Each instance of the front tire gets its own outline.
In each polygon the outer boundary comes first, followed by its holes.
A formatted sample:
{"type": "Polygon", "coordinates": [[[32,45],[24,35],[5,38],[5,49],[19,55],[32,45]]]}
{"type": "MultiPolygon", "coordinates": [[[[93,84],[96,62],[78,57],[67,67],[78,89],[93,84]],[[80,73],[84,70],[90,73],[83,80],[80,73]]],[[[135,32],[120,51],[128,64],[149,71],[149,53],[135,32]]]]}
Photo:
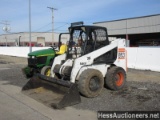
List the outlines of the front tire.
{"type": "Polygon", "coordinates": [[[103,88],[104,84],[104,79],[102,73],[100,71],[93,69],[88,69],[84,71],[83,71],[80,76],[79,79],[78,83],[79,89],[81,94],[85,96],[91,98],[89,97],[94,97],[98,96],[101,92],[103,88]]]}
{"type": "Polygon", "coordinates": [[[44,66],[41,70],[41,74],[46,76],[50,76],[51,74],[51,66],[44,66]]]}
{"type": "Polygon", "coordinates": [[[126,84],[126,73],[124,69],[120,67],[114,66],[115,67],[110,67],[112,68],[108,69],[106,76],[105,81],[106,88],[107,87],[112,90],[119,90],[123,88],[124,88],[124,87],[126,84]]]}

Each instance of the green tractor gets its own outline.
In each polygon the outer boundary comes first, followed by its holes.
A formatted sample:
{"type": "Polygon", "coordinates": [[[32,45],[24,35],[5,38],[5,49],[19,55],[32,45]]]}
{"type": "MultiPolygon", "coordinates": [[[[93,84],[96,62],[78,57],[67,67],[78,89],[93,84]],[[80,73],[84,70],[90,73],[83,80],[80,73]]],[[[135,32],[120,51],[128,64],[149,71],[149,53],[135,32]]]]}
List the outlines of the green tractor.
{"type": "Polygon", "coordinates": [[[61,36],[64,34],[70,34],[68,33],[61,33],[59,36],[59,41],[58,46],[59,44],[58,52],[55,47],[52,46],[51,48],[47,49],[39,50],[31,52],[28,55],[28,65],[24,68],[22,70],[25,75],[27,78],[31,78],[34,74],[39,73],[44,74],[42,75],[50,76],[50,72],[52,64],[53,64],[54,58],[58,55],[63,54],[65,53],[67,49],[66,45],[61,45],[61,46],[60,48],[61,40],[61,36]]]}

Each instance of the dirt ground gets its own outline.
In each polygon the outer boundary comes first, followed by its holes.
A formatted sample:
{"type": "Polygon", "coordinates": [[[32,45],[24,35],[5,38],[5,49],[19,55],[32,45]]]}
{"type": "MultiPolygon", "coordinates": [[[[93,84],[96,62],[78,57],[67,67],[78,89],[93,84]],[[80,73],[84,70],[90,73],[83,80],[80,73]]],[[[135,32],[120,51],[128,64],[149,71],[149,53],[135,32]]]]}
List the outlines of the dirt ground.
{"type": "MultiPolygon", "coordinates": [[[[158,72],[146,71],[140,70],[128,69],[127,76],[127,85],[123,90],[117,91],[112,91],[105,88],[103,90],[102,94],[99,96],[95,98],[86,98],[82,96],[81,97],[82,102],[79,104],[70,107],[72,107],[78,109],[85,110],[98,111],[103,110],[107,111],[116,110],[116,111],[121,110],[121,111],[126,110],[132,110],[139,111],[143,110],[152,111],[156,111],[154,110],[160,111],[160,73],[158,72]]],[[[0,73],[0,78],[9,82],[7,83],[13,85],[22,87],[29,79],[26,79],[22,74],[21,70],[26,64],[27,66],[27,59],[25,58],[13,57],[0,55],[0,67],[5,67],[6,69],[1,70],[0,73]]]]}
{"type": "Polygon", "coordinates": [[[0,64],[6,63],[7,64],[25,64],[23,65],[27,64],[27,58],[19,57],[12,56],[0,55],[0,64]]]}

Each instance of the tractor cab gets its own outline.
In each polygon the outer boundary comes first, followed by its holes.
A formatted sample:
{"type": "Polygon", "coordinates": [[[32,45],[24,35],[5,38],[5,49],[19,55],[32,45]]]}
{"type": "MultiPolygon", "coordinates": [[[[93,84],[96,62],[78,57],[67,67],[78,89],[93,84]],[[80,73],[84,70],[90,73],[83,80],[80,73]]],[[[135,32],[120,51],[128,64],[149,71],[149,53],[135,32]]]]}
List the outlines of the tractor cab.
{"type": "Polygon", "coordinates": [[[105,46],[109,44],[108,36],[107,33],[107,29],[105,27],[93,26],[89,26],[83,25],[83,22],[78,22],[70,25],[72,26],[70,28],[69,26],[70,38],[70,39],[68,47],[68,51],[67,58],[72,58],[74,59],[81,56],[89,53],[100,48],[105,46]]]}

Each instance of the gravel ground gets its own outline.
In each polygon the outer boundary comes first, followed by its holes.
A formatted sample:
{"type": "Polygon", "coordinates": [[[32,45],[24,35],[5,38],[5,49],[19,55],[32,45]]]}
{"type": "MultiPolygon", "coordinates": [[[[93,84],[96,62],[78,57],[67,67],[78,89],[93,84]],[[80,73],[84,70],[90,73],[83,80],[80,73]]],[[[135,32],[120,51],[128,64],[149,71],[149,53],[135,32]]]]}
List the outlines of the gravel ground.
{"type": "Polygon", "coordinates": [[[11,64],[23,64],[23,65],[27,64],[27,59],[22,57],[8,56],[4,55],[0,55],[0,64],[8,64],[6,63],[11,64]]]}
{"type": "MultiPolygon", "coordinates": [[[[82,102],[79,104],[72,106],[73,107],[79,109],[84,109],[93,111],[106,110],[104,111],[110,110],[108,111],[115,110],[113,111],[125,110],[129,110],[127,111],[133,110],[137,111],[138,110],[142,111],[143,110],[152,111],[156,111],[154,110],[160,111],[160,74],[159,72],[145,71],[139,70],[129,69],[127,73],[127,85],[123,90],[117,91],[112,91],[105,88],[104,88],[102,93],[99,97],[93,98],[86,98],[82,96],[81,95],[82,102]]],[[[23,75],[21,70],[27,63],[27,59],[25,58],[12,57],[0,55],[0,76],[1,80],[4,80],[8,82],[7,84],[9,84],[22,87],[28,80],[23,75]]]]}

